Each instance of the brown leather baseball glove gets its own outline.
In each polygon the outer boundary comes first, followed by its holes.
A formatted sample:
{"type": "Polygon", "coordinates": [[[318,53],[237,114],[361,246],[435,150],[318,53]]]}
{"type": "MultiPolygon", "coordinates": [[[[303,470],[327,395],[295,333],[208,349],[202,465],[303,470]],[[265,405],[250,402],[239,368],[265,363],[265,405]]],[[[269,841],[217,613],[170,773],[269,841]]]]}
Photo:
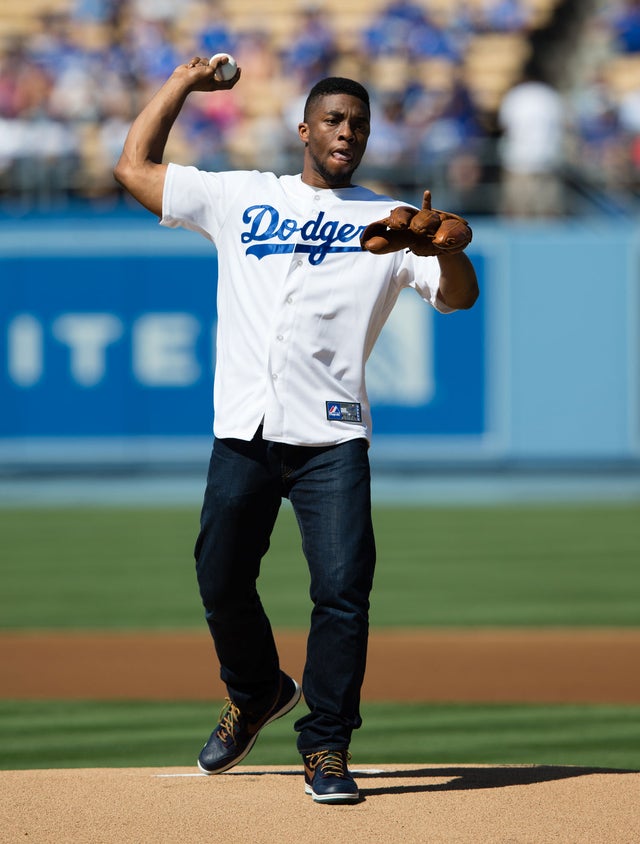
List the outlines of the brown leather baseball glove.
{"type": "Polygon", "coordinates": [[[394,209],[388,217],[370,224],[363,233],[360,240],[362,249],[375,254],[382,254],[407,249],[420,256],[429,256],[441,254],[455,254],[463,251],[472,240],[472,231],[465,219],[457,215],[431,208],[431,192],[425,190],[421,210],[408,206],[401,206],[394,209]]]}

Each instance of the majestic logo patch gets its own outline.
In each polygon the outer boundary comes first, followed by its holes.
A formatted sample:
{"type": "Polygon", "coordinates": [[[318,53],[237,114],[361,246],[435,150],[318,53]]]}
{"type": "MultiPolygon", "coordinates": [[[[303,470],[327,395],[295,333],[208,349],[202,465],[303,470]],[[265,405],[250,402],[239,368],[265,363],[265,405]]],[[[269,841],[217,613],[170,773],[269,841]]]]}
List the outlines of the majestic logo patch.
{"type": "Polygon", "coordinates": [[[327,419],[331,421],[353,422],[358,423],[362,422],[361,403],[343,402],[326,402],[326,411],[327,419]]]}
{"type": "Polygon", "coordinates": [[[317,216],[299,225],[296,220],[287,218],[282,219],[276,208],[266,204],[251,206],[244,211],[242,219],[249,227],[241,233],[241,243],[248,244],[246,254],[255,256],[259,260],[267,255],[289,253],[308,253],[309,264],[319,265],[328,253],[361,252],[359,239],[365,227],[341,222],[337,220],[325,220],[325,212],[319,212],[317,216]]]}

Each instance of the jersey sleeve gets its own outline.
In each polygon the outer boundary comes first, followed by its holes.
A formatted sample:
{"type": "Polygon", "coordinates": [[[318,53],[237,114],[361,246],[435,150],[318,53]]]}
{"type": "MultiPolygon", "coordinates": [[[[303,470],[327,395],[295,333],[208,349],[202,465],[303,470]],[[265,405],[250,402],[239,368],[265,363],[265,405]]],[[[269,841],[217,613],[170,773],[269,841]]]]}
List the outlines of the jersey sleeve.
{"type": "Polygon", "coordinates": [[[200,233],[211,241],[215,242],[224,223],[229,209],[238,193],[249,178],[249,171],[215,172],[202,171],[193,166],[184,166],[171,163],[167,167],[163,195],[163,212],[160,224],[167,227],[182,227],[200,233]]]}
{"type": "Polygon", "coordinates": [[[403,254],[397,274],[398,281],[401,286],[414,288],[422,298],[429,303],[438,311],[444,314],[456,311],[438,298],[437,294],[439,289],[440,271],[440,264],[435,256],[421,257],[408,251],[403,254]]]}

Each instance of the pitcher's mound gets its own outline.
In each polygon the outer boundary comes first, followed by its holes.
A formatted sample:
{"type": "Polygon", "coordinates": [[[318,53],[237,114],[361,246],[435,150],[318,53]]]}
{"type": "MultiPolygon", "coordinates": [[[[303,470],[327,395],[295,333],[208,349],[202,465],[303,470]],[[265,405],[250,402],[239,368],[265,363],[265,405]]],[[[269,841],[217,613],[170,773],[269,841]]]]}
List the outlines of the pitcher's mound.
{"type": "Polygon", "coordinates": [[[639,773],[578,767],[433,765],[418,763],[411,765],[353,765],[363,800],[352,806],[318,805],[304,794],[302,769],[240,766],[226,774],[208,778],[191,768],[143,769],[73,769],[0,772],[0,788],[3,798],[0,810],[0,841],[7,842],[102,844],[275,844],[307,842],[315,844],[452,844],[504,844],[520,842],[579,844],[636,844],[640,839],[640,815],[637,810],[640,781],[639,773]]]}

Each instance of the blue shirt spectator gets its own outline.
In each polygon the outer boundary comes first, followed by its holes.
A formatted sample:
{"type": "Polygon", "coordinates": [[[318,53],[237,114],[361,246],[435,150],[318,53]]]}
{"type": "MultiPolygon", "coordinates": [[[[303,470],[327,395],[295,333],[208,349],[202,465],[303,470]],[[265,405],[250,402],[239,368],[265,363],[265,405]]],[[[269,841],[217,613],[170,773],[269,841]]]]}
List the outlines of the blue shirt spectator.
{"type": "Polygon", "coordinates": [[[308,5],[301,10],[299,26],[295,28],[296,33],[289,46],[283,53],[282,58],[283,66],[286,74],[293,74],[297,76],[301,87],[307,87],[323,77],[331,75],[331,68],[337,52],[333,31],[325,19],[321,7],[314,5],[308,5]]]}
{"type": "Polygon", "coordinates": [[[610,17],[610,21],[613,34],[617,44],[618,49],[625,53],[633,53],[640,52],[640,0],[626,0],[621,6],[613,10],[610,17]]]}

